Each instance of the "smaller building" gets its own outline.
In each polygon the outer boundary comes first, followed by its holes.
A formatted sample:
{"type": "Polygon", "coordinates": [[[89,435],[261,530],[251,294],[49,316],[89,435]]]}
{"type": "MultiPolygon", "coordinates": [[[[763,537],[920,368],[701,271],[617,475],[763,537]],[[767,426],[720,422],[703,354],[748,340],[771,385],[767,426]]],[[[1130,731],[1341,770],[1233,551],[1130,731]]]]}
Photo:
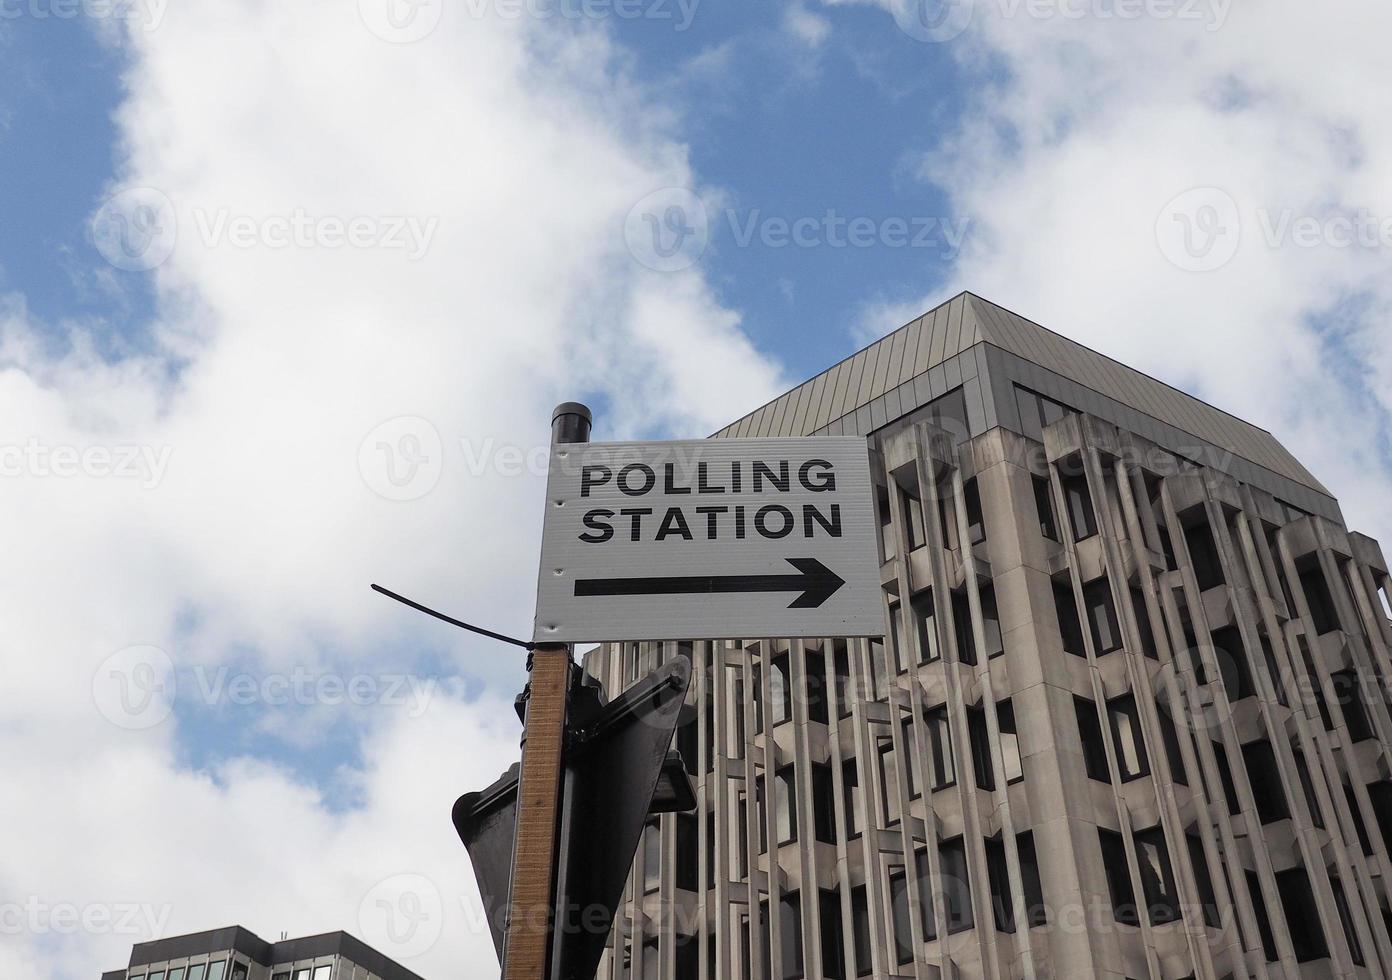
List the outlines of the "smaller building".
{"type": "Polygon", "coordinates": [[[231,927],[135,944],[127,968],[102,973],[101,980],[423,980],[418,975],[343,931],[269,943],[241,926],[231,927]]]}

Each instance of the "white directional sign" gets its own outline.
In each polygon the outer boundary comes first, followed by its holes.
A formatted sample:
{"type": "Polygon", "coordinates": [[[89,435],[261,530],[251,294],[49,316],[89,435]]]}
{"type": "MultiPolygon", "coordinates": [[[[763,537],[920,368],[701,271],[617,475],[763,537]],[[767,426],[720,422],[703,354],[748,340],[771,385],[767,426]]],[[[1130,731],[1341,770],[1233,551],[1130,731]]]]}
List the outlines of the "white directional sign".
{"type": "Polygon", "coordinates": [[[879,636],[885,631],[875,538],[877,532],[866,442],[859,436],[558,445],[552,449],[534,636],[537,643],[655,639],[663,640],[774,637],[879,636]]]}

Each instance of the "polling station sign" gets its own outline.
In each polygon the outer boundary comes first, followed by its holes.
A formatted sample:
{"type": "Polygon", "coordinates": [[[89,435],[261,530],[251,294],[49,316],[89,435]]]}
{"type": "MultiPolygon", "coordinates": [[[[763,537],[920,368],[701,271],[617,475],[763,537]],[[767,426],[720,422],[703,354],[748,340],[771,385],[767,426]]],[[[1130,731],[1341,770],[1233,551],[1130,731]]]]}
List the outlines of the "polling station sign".
{"type": "Polygon", "coordinates": [[[879,636],[885,630],[879,580],[873,492],[866,441],[858,436],[570,444],[553,447],[548,484],[534,639],[535,643],[778,637],[879,636]]]}

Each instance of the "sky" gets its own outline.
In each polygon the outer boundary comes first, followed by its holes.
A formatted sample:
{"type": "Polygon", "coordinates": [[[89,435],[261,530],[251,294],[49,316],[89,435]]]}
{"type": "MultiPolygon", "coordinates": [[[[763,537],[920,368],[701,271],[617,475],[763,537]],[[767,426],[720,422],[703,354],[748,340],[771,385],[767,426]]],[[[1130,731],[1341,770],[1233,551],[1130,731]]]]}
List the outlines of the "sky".
{"type": "Polygon", "coordinates": [[[516,758],[522,662],[509,648],[457,632],[369,592],[373,581],[515,636],[530,628],[549,409],[567,399],[594,406],[597,438],[701,437],[965,288],[1269,428],[1341,498],[1350,526],[1388,540],[1392,447],[1392,67],[1381,50],[1392,8],[1366,0],[1331,10],[1275,0],[331,0],[291,4],[254,0],[0,0],[0,493],[4,532],[0,828],[0,977],[86,978],[124,964],[132,942],[240,922],[267,938],[346,928],[428,978],[497,973],[468,864],[446,816],[457,795],[487,785],[516,758]]]}

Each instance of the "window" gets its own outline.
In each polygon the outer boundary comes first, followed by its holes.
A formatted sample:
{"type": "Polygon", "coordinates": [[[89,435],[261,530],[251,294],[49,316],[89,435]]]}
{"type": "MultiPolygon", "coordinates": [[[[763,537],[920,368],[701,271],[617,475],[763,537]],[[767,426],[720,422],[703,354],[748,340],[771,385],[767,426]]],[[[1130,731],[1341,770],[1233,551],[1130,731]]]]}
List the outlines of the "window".
{"type": "Polygon", "coordinates": [[[1123,647],[1122,637],[1109,583],[1105,577],[1093,581],[1084,586],[1084,598],[1095,651],[1098,656],[1112,652],[1123,647]]]}
{"type": "Polygon", "coordinates": [[[925,941],[933,941],[937,939],[937,929],[934,910],[934,892],[932,876],[928,860],[928,852],[926,848],[919,848],[915,854],[915,869],[920,899],[920,924],[925,941]]]}
{"type": "Polygon", "coordinates": [[[1103,865],[1107,880],[1115,921],[1127,925],[1139,925],[1139,917],[1130,876],[1124,841],[1120,834],[1099,827],[1098,832],[1103,865]]]}
{"type": "Polygon", "coordinates": [[[1098,530],[1092,499],[1085,474],[1077,474],[1063,479],[1062,486],[1075,541],[1080,542],[1096,535],[1098,530]]]}
{"type": "Polygon", "coordinates": [[[1076,414],[1075,410],[1026,388],[1017,385],[1015,389],[1017,406],[1021,419],[1021,432],[1038,443],[1043,440],[1043,428],[1071,414],[1076,414]]]}
{"type": "Polygon", "coordinates": [[[839,892],[833,890],[820,890],[819,895],[819,921],[823,975],[828,980],[845,980],[845,952],[839,892]]]}
{"type": "Polygon", "coordinates": [[[857,760],[851,759],[842,762],[843,796],[843,803],[845,814],[847,839],[854,839],[861,834],[862,795],[858,777],[857,760]]]}
{"type": "Polygon", "coordinates": [[[772,661],[772,670],[770,674],[770,691],[772,724],[776,726],[790,720],[792,716],[792,690],[789,671],[789,656],[785,653],[774,657],[772,661]]]}
{"type": "Polygon", "coordinates": [[[1292,753],[1295,766],[1309,811],[1311,822],[1315,827],[1323,829],[1325,825],[1315,789],[1304,753],[1296,746],[1292,744],[1292,753]]]}
{"type": "Polygon", "coordinates": [[[736,798],[737,818],[735,828],[735,834],[736,838],[734,851],[735,865],[733,877],[737,880],[744,878],[747,874],[749,869],[749,807],[746,793],[739,792],[736,798]]]}
{"type": "Polygon", "coordinates": [[[932,785],[934,791],[943,789],[955,784],[956,778],[951,736],[946,707],[944,706],[926,712],[924,716],[925,725],[928,735],[932,785]]]}
{"type": "Polygon", "coordinates": [[[1075,710],[1086,771],[1089,778],[1102,782],[1111,782],[1102,731],[1095,704],[1091,701],[1074,696],[1075,710]]]}
{"type": "Polygon", "coordinates": [[[1337,701],[1340,705],[1349,734],[1354,743],[1372,739],[1375,735],[1364,700],[1360,677],[1356,669],[1350,669],[1332,674],[1331,679],[1337,701]]]}
{"type": "Polygon", "coordinates": [[[914,956],[914,945],[912,935],[910,907],[905,868],[901,866],[891,866],[889,874],[889,884],[892,918],[892,930],[897,963],[902,965],[912,963],[914,956]]]}
{"type": "Polygon", "coordinates": [[[705,825],[706,839],[705,844],[706,866],[705,888],[712,891],[717,885],[717,826],[715,810],[706,812],[705,825]]]}
{"type": "Polygon", "coordinates": [[[1171,706],[1167,701],[1158,705],[1157,717],[1168,762],[1172,781],[1181,785],[1189,786],[1177,731],[1169,713],[1171,706]]]}
{"type": "Polygon", "coordinates": [[[852,715],[852,689],[848,647],[845,640],[839,639],[834,641],[833,657],[838,715],[841,719],[852,715]]]}
{"type": "Polygon", "coordinates": [[[870,974],[873,968],[872,963],[871,928],[866,888],[863,884],[855,887],[852,892],[852,927],[855,962],[857,976],[865,976],[870,974]]]}
{"type": "Polygon", "coordinates": [[[673,980],[697,980],[699,969],[699,937],[677,933],[674,935],[675,943],[674,971],[673,980]]]}
{"type": "Polygon", "coordinates": [[[877,637],[869,639],[869,644],[871,679],[876,698],[882,696],[884,686],[888,677],[888,670],[885,655],[885,646],[883,638],[877,637]]]}
{"type": "Polygon", "coordinates": [[[908,542],[910,550],[917,549],[927,543],[922,503],[917,494],[906,489],[900,487],[900,501],[904,511],[907,526],[908,542]]]}
{"type": "MultiPolygon", "coordinates": [[[[207,968],[207,964],[196,964],[190,965],[187,977],[187,980],[204,980],[207,968]]],[[[143,980],[139,976],[131,980],[143,980]]]]}
{"type": "Polygon", "coordinates": [[[912,596],[911,605],[918,631],[920,662],[925,663],[936,661],[941,658],[941,651],[938,640],[933,594],[931,589],[912,596]]]}
{"type": "Polygon", "coordinates": [[[981,587],[980,595],[983,623],[983,642],[988,658],[993,658],[1005,653],[1000,623],[995,590],[993,584],[981,587]]]}
{"type": "Polygon", "coordinates": [[[1123,783],[1149,774],[1148,761],[1137,708],[1134,696],[1128,694],[1108,702],[1108,710],[1118,765],[1123,783]]]}
{"type": "Polygon", "coordinates": [[[1392,853],[1392,782],[1386,781],[1381,781],[1368,784],[1367,789],[1374,814],[1387,849],[1392,853]]]}
{"type": "Polygon", "coordinates": [[[1007,783],[1013,783],[1024,779],[1015,714],[1013,710],[1013,702],[1008,698],[997,703],[997,717],[1001,735],[1000,744],[1007,783]]]}
{"type": "Polygon", "coordinates": [[[1215,755],[1224,794],[1230,814],[1236,816],[1240,811],[1236,788],[1225,748],[1222,742],[1213,739],[1211,744],[1215,755]]]}
{"type": "Polygon", "coordinates": [[[887,562],[892,560],[897,556],[897,551],[888,492],[884,487],[877,487],[877,512],[879,520],[882,561],[887,562]]]}
{"type": "MultiPolygon", "coordinates": [[[[744,756],[745,726],[745,707],[743,669],[738,666],[727,666],[725,675],[726,679],[725,723],[728,758],[741,760],[744,756]]],[[[709,764],[713,763],[713,757],[707,760],[709,764]]]]}
{"type": "Polygon", "coordinates": [[[208,971],[207,980],[223,980],[225,967],[226,965],[225,961],[212,961],[208,967],[208,971]]]}
{"type": "Polygon", "coordinates": [[[643,831],[644,877],[644,893],[652,893],[659,889],[661,881],[661,834],[659,824],[654,821],[646,824],[643,831]]]}
{"type": "Polygon", "coordinates": [[[699,890],[699,864],[700,858],[698,817],[692,813],[680,813],[675,815],[675,888],[694,892],[699,890]]]}
{"type": "Polygon", "coordinates": [[[911,800],[916,800],[922,795],[919,785],[917,761],[919,757],[916,747],[912,715],[906,709],[901,713],[900,732],[905,752],[905,776],[908,795],[911,800]]]}
{"type": "Polygon", "coordinates": [[[961,663],[974,666],[977,662],[976,647],[968,597],[964,591],[954,590],[952,594],[953,614],[959,659],[961,663]]]}
{"type": "Polygon", "coordinates": [[[806,650],[805,655],[808,715],[809,722],[827,724],[829,720],[828,700],[830,687],[826,673],[826,659],[820,651],[806,650]]]}
{"type": "Polygon", "coordinates": [[[781,919],[781,959],[783,980],[801,980],[804,971],[800,893],[790,892],[782,898],[780,903],[781,919]]]}
{"type": "Polygon", "coordinates": [[[978,481],[975,477],[964,482],[964,501],[968,530],[968,536],[971,544],[981,544],[987,540],[978,481]]]}
{"type": "MultiPolygon", "coordinates": [[[[185,967],[180,966],[178,967],[170,967],[168,975],[168,980],[184,980],[185,972],[185,967]]],[[[323,980],[327,980],[328,972],[331,968],[329,967],[320,967],[317,969],[323,971],[323,980]]],[[[317,973],[316,980],[319,980],[317,973]]]]}
{"type": "Polygon", "coordinates": [[[837,842],[834,797],[834,788],[831,769],[828,765],[813,764],[812,769],[812,783],[814,827],[815,840],[833,845],[837,842]]]}
{"type": "Polygon", "coordinates": [[[1155,636],[1149,615],[1144,593],[1139,588],[1131,588],[1131,597],[1141,641],[1143,656],[1153,660],[1159,660],[1159,654],[1155,636]]]}
{"type": "MultiPolygon", "coordinates": [[[[682,715],[688,719],[680,723],[675,736],[676,748],[682,758],[684,770],[691,775],[695,776],[699,762],[697,712],[689,706],[683,706],[682,715]]],[[[707,700],[705,704],[706,720],[706,731],[709,738],[713,731],[713,701],[707,700]]],[[[713,753],[708,752],[706,757],[709,762],[713,759],[713,753]]]]}
{"type": "Polygon", "coordinates": [[[1212,633],[1211,638],[1229,700],[1234,702],[1257,694],[1244,644],[1239,630],[1233,627],[1225,627],[1212,633]]]}
{"type": "Polygon", "coordinates": [[[944,893],[947,932],[951,934],[973,928],[973,920],[970,883],[963,839],[959,837],[942,843],[939,849],[942,886],[944,893]]]}
{"type": "Polygon", "coordinates": [[[1033,491],[1041,535],[1046,539],[1057,542],[1061,540],[1053,504],[1051,484],[1047,478],[1036,476],[1032,476],[1033,491]]]}
{"type": "Polygon", "coordinates": [[[1343,784],[1343,789],[1350,811],[1359,845],[1365,856],[1372,857],[1373,849],[1366,825],[1354,791],[1349,784],[1343,784]]]}
{"type": "Polygon", "coordinates": [[[984,711],[979,708],[967,708],[968,732],[970,737],[976,786],[980,789],[993,792],[996,788],[990,750],[990,742],[988,728],[984,711]]]}
{"type": "Polygon", "coordinates": [[[1212,530],[1206,520],[1202,518],[1184,528],[1184,534],[1199,589],[1203,591],[1223,585],[1225,578],[1212,530]]]}
{"type": "Polygon", "coordinates": [[[880,770],[882,818],[886,826],[892,826],[898,822],[898,786],[896,756],[892,739],[888,737],[880,737],[877,742],[880,770]]]}
{"type": "MultiPolygon", "coordinates": [[[[763,667],[759,662],[751,663],[752,699],[751,697],[755,735],[764,732],[764,700],[762,684],[763,667]]],[[[748,648],[753,656],[757,656],[757,648],[748,648]]]]}
{"type": "Polygon", "coordinates": [[[1327,944],[1318,916],[1310,913],[1317,907],[1306,870],[1297,867],[1276,874],[1276,879],[1281,902],[1297,961],[1303,963],[1325,958],[1329,955],[1327,944]]]}
{"type": "Polygon", "coordinates": [[[1265,663],[1271,683],[1275,691],[1277,702],[1284,707],[1289,706],[1285,691],[1284,678],[1271,643],[1266,635],[1260,633],[1259,637],[1265,663]]]}
{"type": "Polygon", "coordinates": [[[1298,571],[1300,582],[1308,603],[1312,620],[1317,633],[1322,635],[1338,629],[1339,625],[1332,596],[1322,570],[1316,561],[1302,563],[1298,571]]]}
{"type": "Polygon", "coordinates": [[[775,773],[775,828],[777,835],[777,840],[780,845],[791,843],[797,840],[797,817],[794,770],[792,766],[786,766],[775,773]]]}
{"type": "Polygon", "coordinates": [[[1257,811],[1262,824],[1267,824],[1290,818],[1288,803],[1281,782],[1272,746],[1264,739],[1242,745],[1242,752],[1257,811]]]}
{"type": "Polygon", "coordinates": [[[1087,654],[1072,588],[1068,584],[1055,581],[1053,585],[1054,604],[1064,650],[1073,655],[1085,658],[1087,654]]]}
{"type": "Polygon", "coordinates": [[[1047,909],[1044,900],[1038,860],[1032,831],[1026,831],[1017,835],[1017,848],[1023,881],[1023,887],[1026,904],[1026,918],[1029,928],[1046,925],[1048,920],[1047,909]]]}
{"type": "Polygon", "coordinates": [[[912,664],[912,659],[906,647],[906,640],[903,629],[902,604],[897,603],[890,606],[889,611],[891,634],[891,643],[896,673],[901,674],[907,671],[912,664]]]}
{"type": "Polygon", "coordinates": [[[1257,922],[1265,958],[1269,962],[1276,962],[1279,957],[1266,903],[1263,896],[1258,875],[1253,871],[1248,870],[1244,872],[1249,895],[1256,914],[1257,922]]]}
{"type": "Polygon", "coordinates": [[[1343,888],[1341,880],[1336,876],[1331,876],[1330,883],[1340,920],[1350,951],[1352,962],[1356,965],[1361,967],[1366,965],[1363,951],[1356,932],[1350,910],[1347,896],[1343,888]]]}
{"type": "Polygon", "coordinates": [[[1218,906],[1211,875],[1201,839],[1197,834],[1189,833],[1185,838],[1202,906],[1204,921],[1209,928],[1217,929],[1221,928],[1218,906]]]}
{"type": "Polygon", "coordinates": [[[999,837],[986,839],[985,844],[988,878],[995,929],[1000,932],[1014,933],[1016,928],[1005,848],[999,837]]]}

